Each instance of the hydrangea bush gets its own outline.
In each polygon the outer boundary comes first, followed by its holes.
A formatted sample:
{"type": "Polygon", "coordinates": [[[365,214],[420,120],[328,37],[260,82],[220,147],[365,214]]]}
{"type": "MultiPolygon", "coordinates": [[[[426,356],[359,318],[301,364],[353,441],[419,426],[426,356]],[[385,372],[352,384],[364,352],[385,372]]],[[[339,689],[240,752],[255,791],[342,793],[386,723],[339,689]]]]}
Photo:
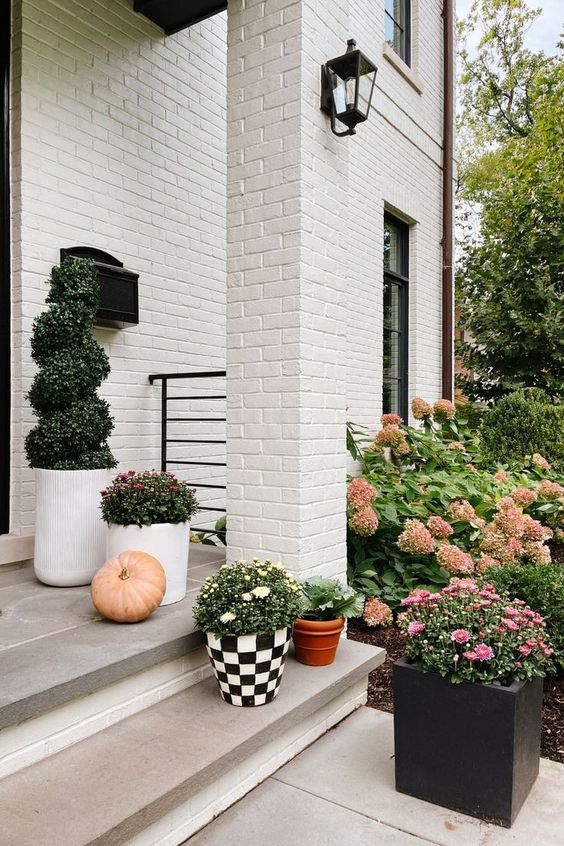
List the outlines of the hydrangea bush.
{"type": "Polygon", "coordinates": [[[552,668],[552,648],[547,642],[544,618],[519,599],[510,599],[508,594],[501,594],[489,583],[481,585],[471,579],[451,579],[450,584],[438,592],[417,590],[401,601],[405,610],[398,619],[401,628],[407,635],[406,654],[414,665],[426,671],[438,673],[456,683],[465,681],[472,682],[511,684],[514,680],[526,680],[543,675],[552,668]]]}
{"type": "Polygon", "coordinates": [[[251,563],[241,560],[232,565],[224,564],[215,576],[207,578],[197,598],[194,608],[194,618],[199,629],[204,632],[211,632],[218,638],[230,635],[260,634],[271,632],[291,626],[300,615],[303,601],[302,587],[281,564],[254,559],[251,563]]]}
{"type": "Polygon", "coordinates": [[[465,411],[457,414],[452,403],[441,399],[433,405],[417,397],[412,406],[413,416],[422,422],[416,427],[405,426],[393,415],[383,415],[381,432],[392,431],[393,437],[386,436],[387,450],[380,433],[372,440],[362,440],[356,429],[363,476],[350,481],[347,494],[348,536],[348,574],[350,585],[369,596],[377,596],[396,609],[402,598],[415,588],[428,588],[434,591],[445,586],[452,575],[475,575],[490,567],[517,563],[544,564],[550,562],[549,539],[562,540],[564,520],[564,481],[539,454],[530,456],[524,462],[492,467],[481,456],[479,438],[467,427],[465,411]],[[359,446],[368,443],[366,450],[359,446]]]}
{"type": "Polygon", "coordinates": [[[198,509],[198,503],[193,489],[185,482],[180,480],[171,472],[148,471],[140,472],[131,470],[117,475],[110,486],[101,492],[102,500],[101,508],[104,521],[109,524],[148,526],[155,524],[170,523],[186,523],[198,509]]]}

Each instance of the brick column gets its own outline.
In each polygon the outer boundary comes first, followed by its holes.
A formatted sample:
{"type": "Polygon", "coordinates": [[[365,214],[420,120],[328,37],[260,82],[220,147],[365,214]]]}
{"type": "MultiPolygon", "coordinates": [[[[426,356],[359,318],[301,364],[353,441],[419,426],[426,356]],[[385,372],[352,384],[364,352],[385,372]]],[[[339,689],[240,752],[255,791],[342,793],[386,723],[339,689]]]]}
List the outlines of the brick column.
{"type": "Polygon", "coordinates": [[[334,137],[319,105],[321,63],[345,51],[348,32],[348,2],[309,0],[229,0],[228,11],[227,136],[228,140],[227,459],[228,560],[257,555],[280,559],[294,572],[344,575],[346,564],[345,481],[346,357],[346,305],[354,300],[346,278],[349,258],[347,234],[348,145],[356,139],[334,137]]]}

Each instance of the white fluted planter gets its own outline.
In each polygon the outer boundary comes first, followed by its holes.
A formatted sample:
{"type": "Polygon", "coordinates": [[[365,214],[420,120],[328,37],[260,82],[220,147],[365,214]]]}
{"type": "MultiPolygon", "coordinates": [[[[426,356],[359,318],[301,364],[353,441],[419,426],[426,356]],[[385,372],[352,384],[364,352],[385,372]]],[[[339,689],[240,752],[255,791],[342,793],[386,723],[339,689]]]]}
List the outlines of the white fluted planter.
{"type": "Polygon", "coordinates": [[[37,578],[45,584],[62,587],[88,585],[105,560],[107,527],[101,518],[100,505],[100,493],[111,481],[111,471],[107,469],[95,470],[52,470],[36,468],[36,518],[34,568],[37,578]]]}
{"type": "Polygon", "coordinates": [[[160,606],[176,603],[186,596],[189,548],[190,522],[176,524],[166,523],[140,527],[136,525],[123,526],[114,524],[110,524],[107,539],[107,558],[115,557],[125,550],[141,550],[157,558],[163,567],[166,577],[166,591],[160,606]]]}

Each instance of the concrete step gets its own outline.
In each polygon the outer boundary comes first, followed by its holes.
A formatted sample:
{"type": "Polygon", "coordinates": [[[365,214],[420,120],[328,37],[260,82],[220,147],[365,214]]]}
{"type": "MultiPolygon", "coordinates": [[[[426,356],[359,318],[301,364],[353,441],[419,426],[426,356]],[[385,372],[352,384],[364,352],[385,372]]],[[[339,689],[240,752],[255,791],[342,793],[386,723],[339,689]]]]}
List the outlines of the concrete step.
{"type": "Polygon", "coordinates": [[[221,549],[193,545],[190,554],[187,597],[181,602],[157,609],[149,619],[137,625],[120,625],[102,619],[92,606],[89,587],[65,588],[48,587],[36,581],[31,565],[2,567],[0,576],[0,778],[31,764],[199,681],[210,673],[201,634],[195,629],[192,618],[193,601],[204,579],[225,560],[221,549]]]}
{"type": "Polygon", "coordinates": [[[269,705],[256,708],[238,708],[222,702],[214,679],[207,679],[90,737],[38,763],[1,780],[2,846],[169,846],[180,844],[365,701],[367,674],[384,661],[384,650],[342,639],[334,665],[315,669],[297,663],[290,652],[279,696],[269,705]]]}

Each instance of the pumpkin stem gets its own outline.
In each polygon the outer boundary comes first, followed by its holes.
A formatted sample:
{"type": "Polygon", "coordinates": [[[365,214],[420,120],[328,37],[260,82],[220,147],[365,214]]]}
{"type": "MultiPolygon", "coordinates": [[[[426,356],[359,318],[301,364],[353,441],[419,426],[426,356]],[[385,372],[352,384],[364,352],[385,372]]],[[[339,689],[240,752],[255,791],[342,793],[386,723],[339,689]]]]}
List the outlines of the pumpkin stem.
{"type": "Polygon", "coordinates": [[[123,580],[126,580],[130,578],[130,575],[126,567],[125,568],[124,566],[119,574],[119,578],[123,580]]]}

